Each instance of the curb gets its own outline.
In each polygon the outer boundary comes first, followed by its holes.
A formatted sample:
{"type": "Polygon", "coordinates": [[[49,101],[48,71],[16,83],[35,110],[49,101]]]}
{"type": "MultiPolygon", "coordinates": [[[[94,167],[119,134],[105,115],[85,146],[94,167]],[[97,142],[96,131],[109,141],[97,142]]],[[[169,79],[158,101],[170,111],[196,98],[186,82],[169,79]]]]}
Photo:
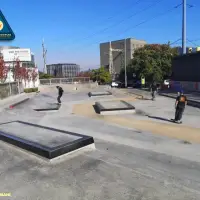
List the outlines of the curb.
{"type": "Polygon", "coordinates": [[[31,98],[28,98],[24,99],[15,103],[10,105],[9,108],[12,109],[18,105],[19,105],[29,100],[31,98]]]}
{"type": "MultiPolygon", "coordinates": [[[[200,102],[194,101],[192,100],[188,100],[188,101],[187,105],[198,108],[200,108],[200,102]]],[[[164,96],[170,98],[176,99],[176,97],[164,94],[159,94],[160,96],[164,96]]]]}

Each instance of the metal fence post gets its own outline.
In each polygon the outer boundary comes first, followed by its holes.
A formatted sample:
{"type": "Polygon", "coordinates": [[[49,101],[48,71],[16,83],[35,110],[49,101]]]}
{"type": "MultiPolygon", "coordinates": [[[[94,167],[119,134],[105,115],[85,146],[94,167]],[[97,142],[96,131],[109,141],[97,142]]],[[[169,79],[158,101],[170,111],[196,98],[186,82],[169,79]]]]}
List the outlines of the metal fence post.
{"type": "Polygon", "coordinates": [[[9,82],[9,87],[10,97],[12,93],[10,81],[9,82]]]}
{"type": "Polygon", "coordinates": [[[51,79],[49,79],[50,83],[49,81],[49,85],[51,85],[51,79]]]}
{"type": "Polygon", "coordinates": [[[20,91],[19,80],[17,81],[18,89],[18,94],[20,94],[20,91]]]}

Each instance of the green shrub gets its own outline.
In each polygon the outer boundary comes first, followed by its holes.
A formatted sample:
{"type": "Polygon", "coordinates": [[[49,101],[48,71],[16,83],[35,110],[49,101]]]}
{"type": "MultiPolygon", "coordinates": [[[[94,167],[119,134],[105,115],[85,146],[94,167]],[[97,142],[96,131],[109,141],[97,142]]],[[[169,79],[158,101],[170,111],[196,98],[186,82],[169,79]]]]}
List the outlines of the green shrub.
{"type": "Polygon", "coordinates": [[[25,88],[24,91],[26,93],[37,92],[38,90],[38,88],[25,88]]]}

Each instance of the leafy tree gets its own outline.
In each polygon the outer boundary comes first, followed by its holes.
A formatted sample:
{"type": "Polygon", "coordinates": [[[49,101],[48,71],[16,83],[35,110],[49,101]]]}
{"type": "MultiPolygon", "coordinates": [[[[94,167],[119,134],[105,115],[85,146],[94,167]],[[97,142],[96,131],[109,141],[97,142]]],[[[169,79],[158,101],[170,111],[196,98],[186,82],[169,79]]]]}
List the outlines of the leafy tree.
{"type": "Polygon", "coordinates": [[[23,77],[23,71],[21,66],[20,68],[20,62],[21,61],[17,60],[14,66],[13,71],[13,76],[15,81],[21,82],[23,77]]]}
{"type": "Polygon", "coordinates": [[[162,81],[170,76],[172,71],[171,65],[172,59],[173,57],[178,55],[178,52],[176,48],[172,48],[168,45],[164,44],[149,44],[151,45],[146,45],[143,47],[135,50],[134,54],[129,66],[127,68],[127,75],[130,70],[132,74],[135,73],[137,78],[141,78],[143,76],[148,81],[162,81]]]}
{"type": "Polygon", "coordinates": [[[103,84],[111,82],[112,78],[111,80],[111,76],[109,72],[110,71],[108,71],[103,67],[98,68],[100,69],[95,69],[91,71],[91,79],[94,81],[96,81],[102,84],[103,84]]]}
{"type": "Polygon", "coordinates": [[[50,79],[54,77],[48,74],[42,73],[44,72],[39,72],[39,78],[42,79],[50,79]]]}
{"type": "Polygon", "coordinates": [[[6,81],[8,72],[8,69],[5,65],[3,58],[0,58],[0,82],[3,83],[6,81]]]}
{"type": "Polygon", "coordinates": [[[33,82],[34,88],[35,86],[35,82],[36,82],[38,77],[38,73],[37,68],[33,68],[31,72],[31,77],[33,82]]]}
{"type": "Polygon", "coordinates": [[[30,82],[31,78],[31,74],[29,73],[31,73],[31,69],[25,67],[21,67],[21,72],[22,78],[24,81],[26,87],[27,82],[30,82]]]}
{"type": "Polygon", "coordinates": [[[83,71],[79,73],[77,77],[90,77],[91,76],[91,72],[89,71],[83,71]]]}

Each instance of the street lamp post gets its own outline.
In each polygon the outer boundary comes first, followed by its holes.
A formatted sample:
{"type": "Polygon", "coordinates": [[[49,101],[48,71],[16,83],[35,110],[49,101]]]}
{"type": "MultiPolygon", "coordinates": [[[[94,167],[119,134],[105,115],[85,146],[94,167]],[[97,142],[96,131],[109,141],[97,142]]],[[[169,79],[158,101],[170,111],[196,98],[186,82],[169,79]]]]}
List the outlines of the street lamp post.
{"type": "Polygon", "coordinates": [[[187,3],[186,5],[186,0],[183,0],[182,5],[183,12],[182,10],[183,13],[182,16],[183,14],[182,19],[182,54],[185,54],[186,52],[186,9],[187,3]]]}
{"type": "Polygon", "coordinates": [[[125,87],[127,87],[127,75],[126,62],[126,38],[124,41],[124,63],[125,67],[124,65],[125,71],[125,87]]]}

